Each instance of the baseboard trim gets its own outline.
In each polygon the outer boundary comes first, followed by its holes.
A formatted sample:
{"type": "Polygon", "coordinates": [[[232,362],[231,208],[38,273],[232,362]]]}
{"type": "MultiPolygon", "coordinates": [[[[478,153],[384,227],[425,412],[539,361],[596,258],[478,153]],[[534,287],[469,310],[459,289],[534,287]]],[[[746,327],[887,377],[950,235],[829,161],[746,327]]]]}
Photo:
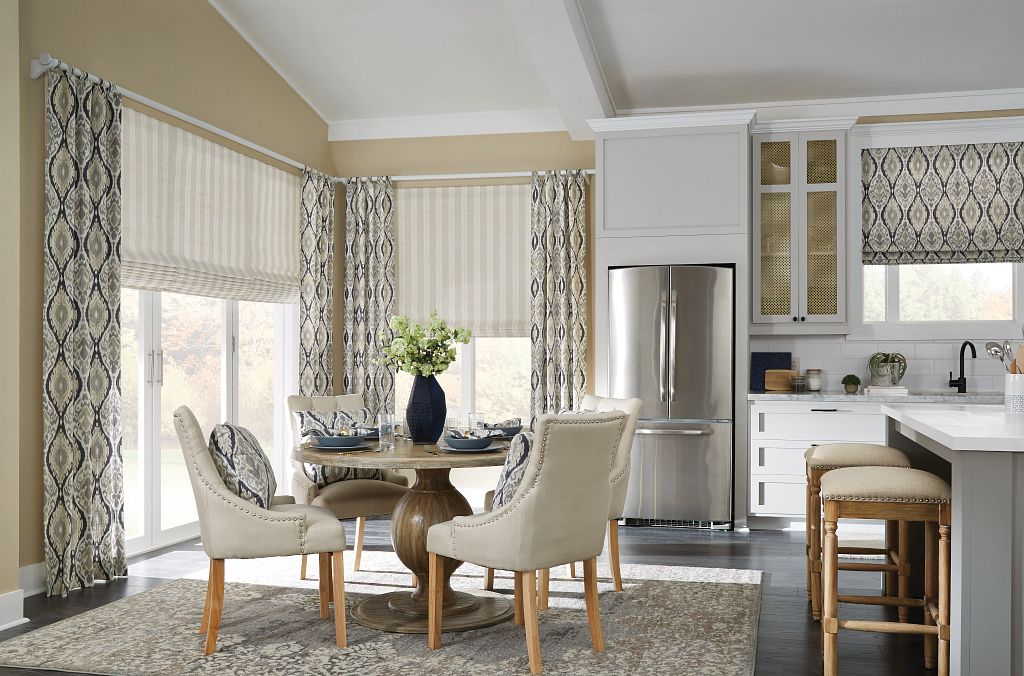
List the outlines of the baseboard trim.
{"type": "Polygon", "coordinates": [[[29,622],[28,618],[24,617],[24,593],[22,589],[18,589],[0,595],[0,631],[29,622]]]}
{"type": "Polygon", "coordinates": [[[19,569],[19,584],[23,592],[25,597],[45,592],[46,586],[46,573],[44,561],[36,563],[24,566],[19,569]]]}

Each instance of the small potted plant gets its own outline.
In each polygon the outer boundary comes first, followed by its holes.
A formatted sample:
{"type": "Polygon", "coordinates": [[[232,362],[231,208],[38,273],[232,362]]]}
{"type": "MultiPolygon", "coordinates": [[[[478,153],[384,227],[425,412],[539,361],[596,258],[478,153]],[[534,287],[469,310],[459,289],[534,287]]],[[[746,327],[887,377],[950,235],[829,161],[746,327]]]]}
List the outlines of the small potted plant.
{"type": "Polygon", "coordinates": [[[861,379],[855,374],[848,374],[843,377],[842,383],[847,394],[856,394],[861,383],[861,379]]]}

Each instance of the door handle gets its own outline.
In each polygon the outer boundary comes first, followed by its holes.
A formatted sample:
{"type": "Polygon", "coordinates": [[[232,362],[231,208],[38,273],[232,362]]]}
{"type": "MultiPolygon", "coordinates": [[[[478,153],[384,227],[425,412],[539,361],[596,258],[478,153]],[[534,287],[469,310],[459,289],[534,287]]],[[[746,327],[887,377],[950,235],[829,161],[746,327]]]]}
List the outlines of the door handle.
{"type": "Polygon", "coordinates": [[[666,359],[667,307],[666,300],[663,293],[660,303],[660,332],[659,349],[660,353],[659,370],[659,398],[661,402],[667,402],[666,388],[667,372],[666,359]]]}
{"type": "Polygon", "coordinates": [[[669,328],[669,375],[668,379],[669,397],[669,401],[675,401],[675,384],[676,374],[675,363],[676,341],[676,325],[677,303],[676,290],[672,289],[671,294],[669,328]]]}
{"type": "Polygon", "coordinates": [[[811,412],[838,412],[839,409],[835,408],[810,408],[811,412]]]}
{"type": "Polygon", "coordinates": [[[164,383],[164,355],[163,350],[156,352],[156,358],[158,365],[156,370],[157,376],[157,380],[156,382],[162,386],[164,383]]]}
{"type": "Polygon", "coordinates": [[[148,385],[153,383],[155,368],[155,361],[154,352],[150,351],[146,356],[145,369],[145,381],[148,385]]]}
{"type": "Polygon", "coordinates": [[[690,436],[709,436],[713,433],[709,430],[689,430],[667,429],[637,429],[635,434],[642,435],[667,435],[690,436]]]}

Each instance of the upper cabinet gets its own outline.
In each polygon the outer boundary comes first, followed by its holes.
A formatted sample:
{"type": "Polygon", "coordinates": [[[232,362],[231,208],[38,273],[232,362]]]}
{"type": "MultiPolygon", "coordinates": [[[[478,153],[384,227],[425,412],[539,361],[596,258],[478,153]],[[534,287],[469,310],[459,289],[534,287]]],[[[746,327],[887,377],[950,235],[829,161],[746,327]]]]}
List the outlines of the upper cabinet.
{"type": "Polygon", "coordinates": [[[753,238],[753,323],[758,324],[787,324],[818,331],[827,323],[837,326],[845,322],[845,262],[844,258],[845,220],[845,130],[816,130],[803,132],[766,132],[753,134],[753,238]]]}
{"type": "Polygon", "coordinates": [[[626,117],[590,121],[596,135],[597,189],[597,237],[733,234],[749,232],[749,191],[750,155],[749,132],[754,115],[752,111],[725,112],[626,117]]]}

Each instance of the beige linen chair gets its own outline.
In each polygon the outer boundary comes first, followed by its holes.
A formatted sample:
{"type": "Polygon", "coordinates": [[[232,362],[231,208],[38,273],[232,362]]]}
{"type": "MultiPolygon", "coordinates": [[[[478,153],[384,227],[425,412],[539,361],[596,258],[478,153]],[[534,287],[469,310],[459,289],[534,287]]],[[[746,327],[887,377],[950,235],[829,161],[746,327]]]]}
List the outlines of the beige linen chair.
{"type": "MultiPolygon", "coordinates": [[[[608,520],[608,539],[609,555],[615,591],[623,590],[620,566],[618,540],[618,521],[623,515],[630,470],[631,452],[643,402],[640,398],[622,399],[610,398],[587,394],[582,399],[580,409],[600,412],[621,411],[627,415],[627,422],[617,451],[611,467],[611,499],[608,520]]],[[[542,610],[548,607],[549,569],[540,570],[540,585],[538,607],[542,610]]],[[[493,590],[493,569],[487,569],[485,580],[485,589],[493,590]]],[[[493,499],[493,490],[485,495],[485,508],[490,511],[493,499]]],[[[569,564],[570,577],[575,577],[575,562],[569,564]]]]}
{"type": "Polygon", "coordinates": [[[224,560],[320,554],[320,617],[326,620],[330,601],[334,600],[336,642],[339,648],[346,645],[343,561],[343,551],[346,545],[344,528],[329,510],[317,507],[296,505],[290,496],[276,496],[268,511],[232,493],[225,485],[217,470],[202,431],[189,407],[181,406],[174,412],[174,424],[183,452],[196,503],[203,547],[210,559],[210,570],[207,593],[200,628],[206,635],[204,654],[208,655],[215,651],[224,599],[224,560]]]}
{"type": "MultiPolygon", "coordinates": [[[[338,519],[357,518],[357,529],[353,563],[353,570],[360,570],[366,520],[367,516],[390,515],[399,501],[407,492],[408,477],[391,470],[383,470],[385,480],[367,479],[355,479],[336,482],[320,489],[305,475],[301,462],[293,461],[292,491],[298,503],[329,508],[338,519]]],[[[287,400],[295,443],[299,442],[299,431],[295,411],[319,411],[356,410],[365,406],[362,394],[354,394],[331,396],[289,396],[287,400]]],[[[300,578],[306,580],[307,560],[305,555],[302,560],[300,578]]]]}
{"type": "Polygon", "coordinates": [[[525,623],[531,672],[541,672],[541,661],[536,596],[536,572],[573,561],[583,561],[585,598],[592,641],[596,652],[604,651],[599,611],[595,559],[602,549],[611,491],[608,468],[616,455],[629,418],[622,412],[586,415],[543,415],[538,419],[535,436],[523,476],[509,503],[491,512],[456,518],[430,527],[427,537],[430,570],[428,648],[440,648],[443,605],[443,568],[448,558],[516,572],[515,620],[519,624],[525,623]]]}

